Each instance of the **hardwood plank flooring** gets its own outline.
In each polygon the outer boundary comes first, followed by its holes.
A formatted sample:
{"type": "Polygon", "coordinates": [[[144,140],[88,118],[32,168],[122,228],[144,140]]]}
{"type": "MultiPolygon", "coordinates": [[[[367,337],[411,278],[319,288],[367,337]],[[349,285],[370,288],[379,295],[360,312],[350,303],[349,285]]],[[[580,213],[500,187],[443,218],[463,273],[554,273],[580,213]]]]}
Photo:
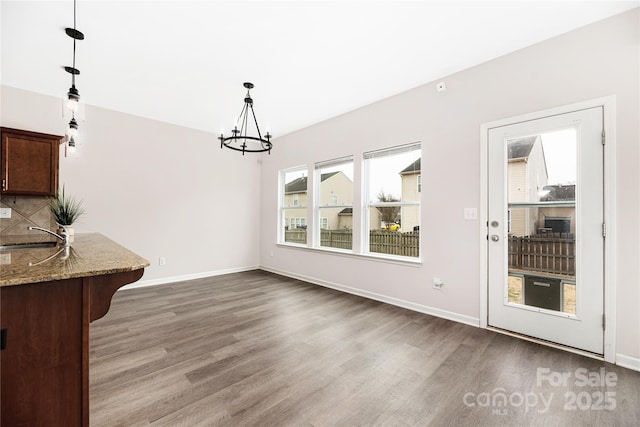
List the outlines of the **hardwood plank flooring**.
{"type": "Polygon", "coordinates": [[[134,426],[455,426],[571,426],[640,425],[640,373],[570,353],[265,272],[255,271],[117,292],[107,315],[91,324],[90,401],[93,427],[134,426]],[[583,386],[583,377],[592,378],[592,382],[583,386]],[[553,383],[564,374],[566,381],[553,383]],[[538,370],[550,368],[546,376],[538,370]]]}

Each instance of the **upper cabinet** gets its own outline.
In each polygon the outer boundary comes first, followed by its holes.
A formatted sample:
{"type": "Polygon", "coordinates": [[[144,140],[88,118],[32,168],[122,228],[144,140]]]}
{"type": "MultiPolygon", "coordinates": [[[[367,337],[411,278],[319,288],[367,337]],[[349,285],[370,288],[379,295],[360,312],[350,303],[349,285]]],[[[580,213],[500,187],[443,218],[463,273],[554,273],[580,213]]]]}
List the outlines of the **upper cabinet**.
{"type": "Polygon", "coordinates": [[[2,195],[30,195],[55,196],[58,188],[59,145],[64,137],[59,136],[1,127],[1,159],[2,195]]]}

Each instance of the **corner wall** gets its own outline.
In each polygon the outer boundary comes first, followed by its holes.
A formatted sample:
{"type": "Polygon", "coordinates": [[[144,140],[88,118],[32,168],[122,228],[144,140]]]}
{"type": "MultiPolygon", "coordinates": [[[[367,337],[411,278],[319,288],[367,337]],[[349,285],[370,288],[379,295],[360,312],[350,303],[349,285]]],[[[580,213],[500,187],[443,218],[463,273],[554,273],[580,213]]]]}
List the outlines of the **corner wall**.
{"type": "MultiPolygon", "coordinates": [[[[262,172],[261,265],[265,269],[476,325],[480,316],[479,250],[479,222],[462,220],[464,207],[479,207],[480,143],[480,124],[492,121],[611,95],[616,95],[616,164],[617,260],[615,264],[617,279],[617,352],[626,365],[640,370],[640,319],[639,220],[640,216],[639,169],[640,65],[639,32],[640,12],[636,9],[571,32],[438,80],[446,83],[447,91],[438,93],[433,82],[288,135],[275,139],[273,155],[263,158],[262,172]],[[278,170],[349,155],[361,158],[363,152],[417,141],[423,142],[421,237],[422,266],[410,266],[277,245],[277,194],[278,170]],[[433,277],[440,277],[446,285],[440,292],[432,288],[433,277]]],[[[355,187],[360,186],[357,167],[355,187]]]]}
{"type": "MultiPolygon", "coordinates": [[[[76,155],[66,158],[62,145],[60,156],[60,186],[64,184],[66,193],[84,200],[86,212],[74,226],[76,232],[99,232],[146,258],[151,263],[138,285],[161,283],[256,268],[259,263],[259,253],[260,165],[256,157],[242,156],[220,148],[215,135],[200,131],[91,106],[86,106],[86,121],[80,123],[79,142],[76,155]],[[166,257],[166,266],[159,267],[159,257],[166,257]]],[[[61,115],[61,99],[1,85],[2,126],[61,135],[65,133],[65,123],[61,115]]]]}

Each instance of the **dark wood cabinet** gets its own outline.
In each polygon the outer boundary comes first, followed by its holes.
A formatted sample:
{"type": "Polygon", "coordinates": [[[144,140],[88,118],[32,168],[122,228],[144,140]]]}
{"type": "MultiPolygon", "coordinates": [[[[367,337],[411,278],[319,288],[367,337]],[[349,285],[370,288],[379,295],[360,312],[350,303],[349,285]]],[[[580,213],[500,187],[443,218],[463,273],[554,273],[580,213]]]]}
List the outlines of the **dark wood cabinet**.
{"type": "Polygon", "coordinates": [[[1,316],[2,328],[6,330],[6,348],[0,352],[0,363],[2,370],[1,390],[2,406],[2,425],[41,425],[80,426],[82,422],[82,345],[83,339],[82,321],[82,278],[62,281],[7,287],[1,289],[1,316]],[[57,396],[53,400],[47,396],[57,396]]]}
{"type": "Polygon", "coordinates": [[[4,348],[0,352],[0,367],[2,374],[0,378],[0,426],[42,426],[89,427],[89,323],[103,316],[109,309],[111,298],[118,288],[139,279],[143,273],[143,268],[134,271],[87,277],[11,286],[0,287],[0,325],[5,336],[4,348]]]}
{"type": "Polygon", "coordinates": [[[30,195],[55,196],[58,188],[59,145],[64,137],[60,136],[1,127],[1,159],[2,195],[30,195]]]}

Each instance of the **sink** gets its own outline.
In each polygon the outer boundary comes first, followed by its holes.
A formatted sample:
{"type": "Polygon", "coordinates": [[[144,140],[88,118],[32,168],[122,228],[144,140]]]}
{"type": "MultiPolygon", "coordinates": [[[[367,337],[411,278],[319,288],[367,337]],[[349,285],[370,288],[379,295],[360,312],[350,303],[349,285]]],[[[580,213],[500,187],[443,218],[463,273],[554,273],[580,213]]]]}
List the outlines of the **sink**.
{"type": "Polygon", "coordinates": [[[4,244],[0,245],[0,252],[28,249],[49,248],[57,246],[57,242],[49,242],[24,243],[18,244],[4,244]]]}

